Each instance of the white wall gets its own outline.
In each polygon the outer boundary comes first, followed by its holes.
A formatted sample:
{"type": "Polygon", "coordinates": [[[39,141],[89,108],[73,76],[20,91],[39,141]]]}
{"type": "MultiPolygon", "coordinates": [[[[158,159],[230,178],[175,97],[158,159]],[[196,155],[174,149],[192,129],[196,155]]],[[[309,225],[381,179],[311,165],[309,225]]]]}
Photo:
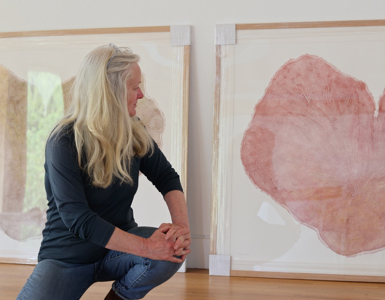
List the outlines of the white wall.
{"type": "Polygon", "coordinates": [[[189,131],[188,205],[193,238],[193,253],[189,256],[188,267],[195,268],[208,268],[211,197],[211,161],[213,104],[215,72],[214,39],[216,24],[283,22],[318,21],[369,19],[385,19],[385,1],[381,0],[221,0],[110,0],[106,1],[84,0],[0,0],[0,32],[65,29],[172,25],[192,25],[192,32],[189,131]]]}

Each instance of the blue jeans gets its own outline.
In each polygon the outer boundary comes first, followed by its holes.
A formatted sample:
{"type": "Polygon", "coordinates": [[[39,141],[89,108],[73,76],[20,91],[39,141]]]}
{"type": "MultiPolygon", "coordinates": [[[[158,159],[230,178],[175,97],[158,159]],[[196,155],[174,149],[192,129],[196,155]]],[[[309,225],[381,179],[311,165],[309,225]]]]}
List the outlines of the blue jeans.
{"type": "MultiPolygon", "coordinates": [[[[122,299],[142,299],[150,290],[171,278],[177,271],[180,268],[181,264],[163,261],[154,260],[130,254],[110,250],[102,260],[92,264],[70,264],[55,260],[47,259],[43,260],[37,264],[33,272],[25,285],[19,294],[16,300],[71,300],[80,299],[83,294],[93,283],[103,281],[114,281],[112,288],[122,299]]],[[[156,228],[146,227],[136,227],[127,232],[146,238],[152,235],[156,228]]]]}

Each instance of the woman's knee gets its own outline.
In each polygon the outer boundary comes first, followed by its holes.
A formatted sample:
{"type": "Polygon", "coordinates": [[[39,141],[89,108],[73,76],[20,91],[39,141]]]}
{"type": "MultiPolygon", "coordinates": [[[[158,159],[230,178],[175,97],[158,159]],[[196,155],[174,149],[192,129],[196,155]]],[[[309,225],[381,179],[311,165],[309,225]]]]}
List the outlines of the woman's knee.
{"type": "Polygon", "coordinates": [[[181,265],[182,264],[165,261],[153,260],[146,258],[142,258],[143,262],[137,265],[128,272],[125,276],[114,282],[113,289],[120,297],[134,299],[142,299],[149,291],[167,281],[177,272],[181,265]]]}
{"type": "Polygon", "coordinates": [[[182,265],[182,263],[175,263],[167,261],[151,260],[151,265],[150,267],[154,273],[158,273],[160,277],[164,278],[163,282],[169,279],[179,270],[182,265]]]}

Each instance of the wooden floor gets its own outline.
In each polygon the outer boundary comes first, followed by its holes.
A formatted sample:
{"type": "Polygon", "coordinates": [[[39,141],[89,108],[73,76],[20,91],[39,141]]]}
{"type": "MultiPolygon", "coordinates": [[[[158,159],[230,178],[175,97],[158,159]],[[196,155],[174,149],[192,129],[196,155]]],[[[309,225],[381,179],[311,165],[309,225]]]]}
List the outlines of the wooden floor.
{"type": "MultiPolygon", "coordinates": [[[[145,299],[150,300],[206,300],[211,299],[215,300],[224,299],[243,300],[248,299],[259,299],[263,300],[282,299],[292,300],[297,299],[316,300],[320,299],[327,300],[341,299],[346,300],[362,300],[366,299],[375,300],[385,300],[385,283],[364,283],[342,282],[299,280],[277,279],[268,279],[237,277],[229,277],[209,276],[207,270],[188,269],[186,273],[177,273],[174,277],[164,284],[150,292],[145,299]]],[[[0,264],[0,300],[4,300],[15,299],[18,293],[33,270],[33,266],[5,264],[0,264]]],[[[106,283],[98,283],[92,286],[84,295],[81,300],[93,300],[104,299],[105,294],[110,290],[111,282],[106,283]]]]}

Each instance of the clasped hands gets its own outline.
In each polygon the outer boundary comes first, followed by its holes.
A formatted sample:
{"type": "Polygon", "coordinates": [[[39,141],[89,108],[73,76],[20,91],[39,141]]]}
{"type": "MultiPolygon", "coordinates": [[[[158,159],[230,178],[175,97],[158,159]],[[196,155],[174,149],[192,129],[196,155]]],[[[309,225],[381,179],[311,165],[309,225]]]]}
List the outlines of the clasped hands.
{"type": "Polygon", "coordinates": [[[161,260],[167,260],[173,262],[179,263],[183,262],[186,257],[191,251],[190,249],[191,239],[190,229],[186,226],[175,224],[167,223],[163,223],[154,233],[151,237],[147,239],[149,249],[151,253],[151,258],[161,260]]]}

